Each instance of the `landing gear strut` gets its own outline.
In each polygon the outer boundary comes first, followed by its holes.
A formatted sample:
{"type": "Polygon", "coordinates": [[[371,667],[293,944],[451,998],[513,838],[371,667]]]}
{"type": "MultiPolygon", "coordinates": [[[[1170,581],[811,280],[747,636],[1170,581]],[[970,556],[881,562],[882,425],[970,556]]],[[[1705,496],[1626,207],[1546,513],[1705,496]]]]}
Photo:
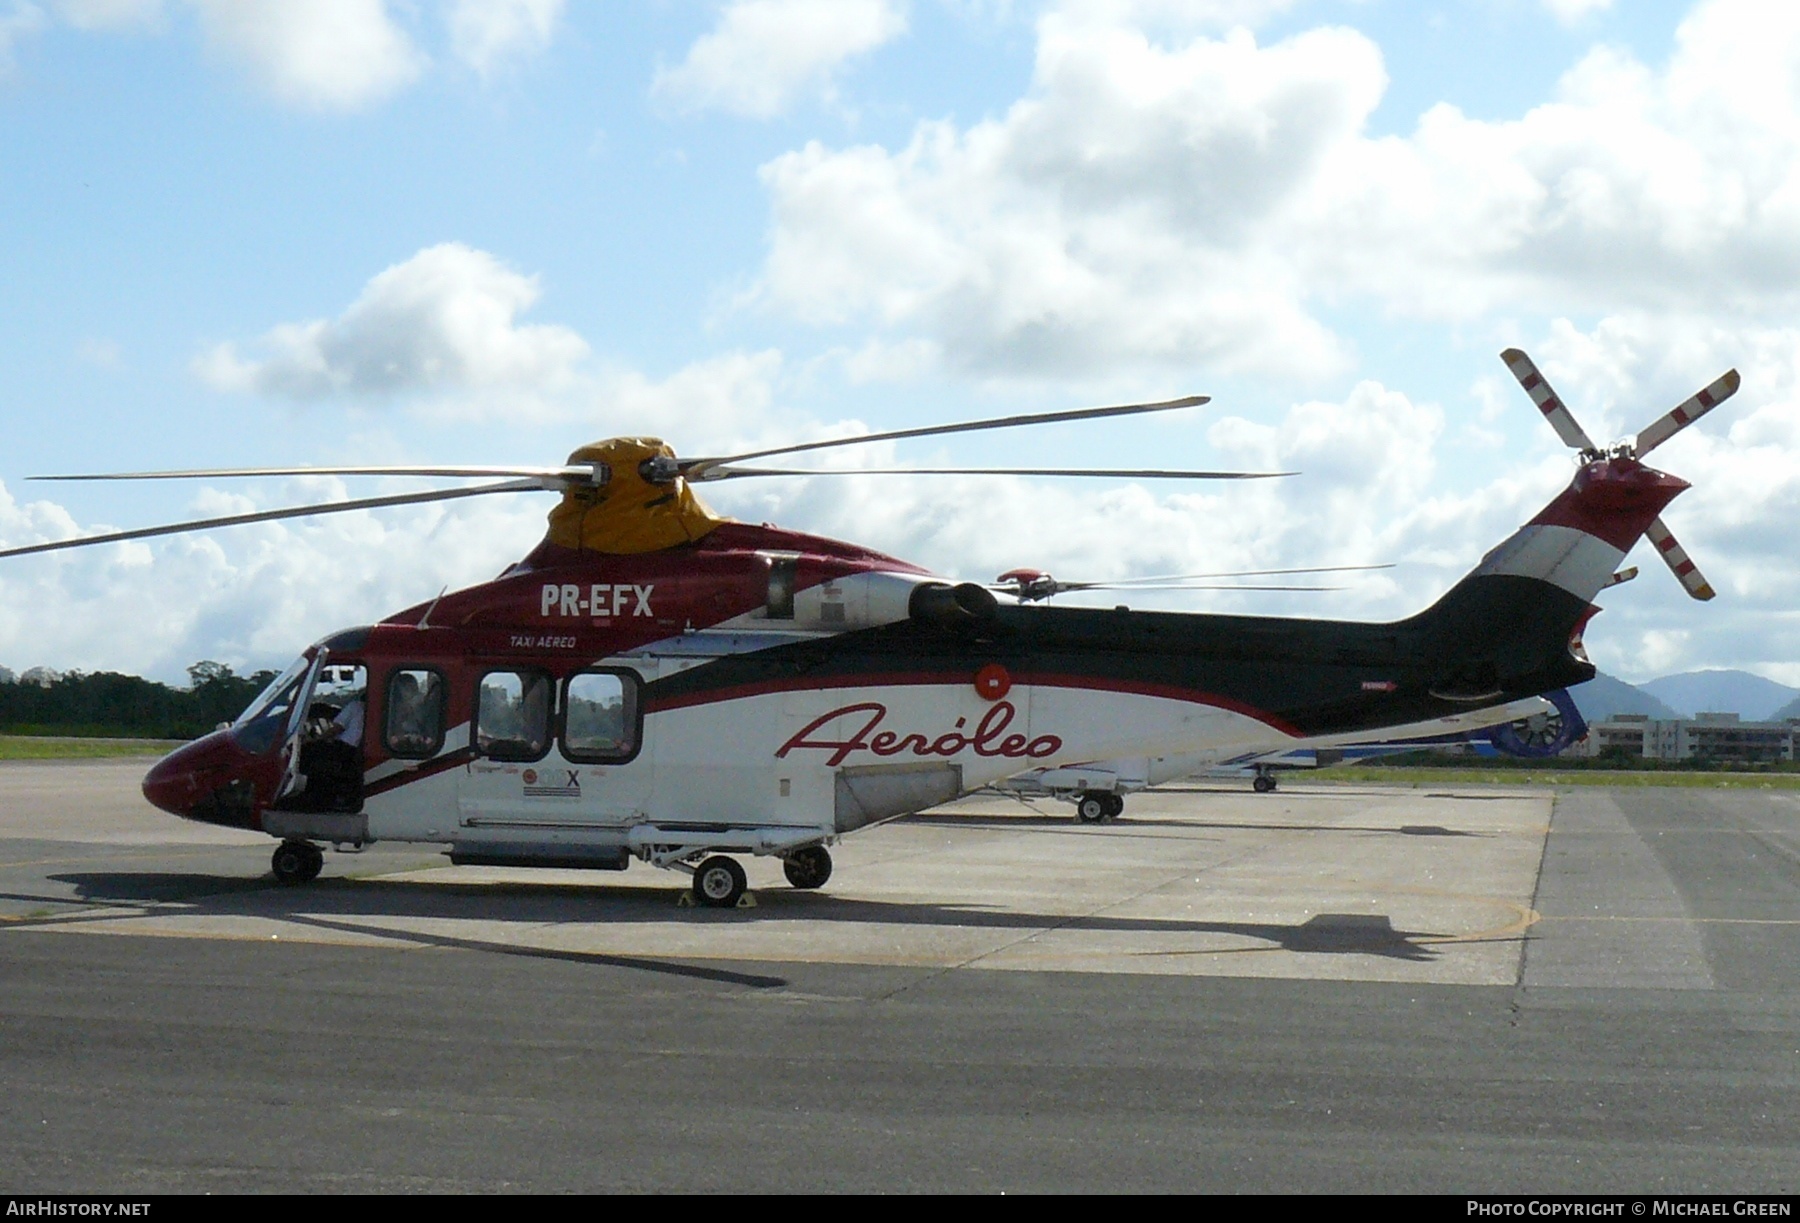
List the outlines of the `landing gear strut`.
{"type": "Polygon", "coordinates": [[[281,843],[274,852],[271,861],[271,868],[277,882],[285,886],[298,886],[315,880],[323,868],[323,851],[311,843],[300,840],[289,840],[281,843]]]}

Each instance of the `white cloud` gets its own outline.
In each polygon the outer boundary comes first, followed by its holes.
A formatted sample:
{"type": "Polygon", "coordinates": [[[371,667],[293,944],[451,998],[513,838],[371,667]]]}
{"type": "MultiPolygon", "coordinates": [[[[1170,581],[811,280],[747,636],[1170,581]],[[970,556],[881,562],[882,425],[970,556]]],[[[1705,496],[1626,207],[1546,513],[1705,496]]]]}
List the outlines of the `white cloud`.
{"type": "Polygon", "coordinates": [[[1104,25],[1131,24],[1171,29],[1229,28],[1239,26],[1254,27],[1293,7],[1295,0],[1061,0],[1053,6],[1060,16],[1078,21],[1104,25]]]}
{"type": "Polygon", "coordinates": [[[540,52],[548,46],[564,6],[564,0],[457,0],[447,17],[453,52],[485,78],[507,60],[540,52]]]}
{"type": "Polygon", "coordinates": [[[53,9],[59,19],[76,28],[86,30],[139,28],[159,25],[164,15],[163,0],[54,0],[53,9]]]}
{"type": "Polygon", "coordinates": [[[14,0],[10,8],[0,15],[0,79],[10,76],[15,68],[14,46],[21,38],[35,33],[44,26],[45,20],[42,10],[27,0],[14,0]]]}
{"type": "MultiPolygon", "coordinates": [[[[786,440],[787,433],[770,434],[775,385],[782,372],[783,357],[776,349],[751,353],[735,352],[697,361],[659,381],[634,370],[614,370],[600,379],[592,394],[596,423],[620,433],[661,436],[686,455],[736,452],[786,440]]],[[[790,430],[802,424],[790,418],[785,424],[790,430]]]]}
{"type": "Polygon", "coordinates": [[[769,118],[786,110],[804,93],[818,90],[829,96],[833,75],[846,60],[875,48],[906,31],[906,16],[897,0],[734,0],[722,13],[716,28],[695,42],[681,65],[657,71],[651,93],[684,111],[721,110],[752,118],[769,118]]]}
{"type": "Polygon", "coordinates": [[[1365,127],[1387,84],[1380,50],[1359,32],[1321,27],[1263,47],[1246,31],[1164,44],[1090,14],[1042,18],[1032,89],[1002,116],[963,127],[944,120],[920,124],[904,148],[804,146],[762,168],[775,220],[763,278],[751,299],[816,323],[861,323],[934,342],[951,368],[1015,376],[1107,376],[1158,363],[1317,378],[1347,365],[1346,346],[1321,319],[1324,309],[1371,309],[1442,321],[1474,320],[1499,310],[1789,311],[1800,297],[1800,6],[1707,0],[1680,26],[1670,63],[1656,71],[1617,50],[1597,48],[1566,73],[1553,100],[1509,121],[1477,121],[1444,104],[1428,110],[1409,135],[1371,138],[1365,127]]]}
{"type": "MultiPolygon", "coordinates": [[[[187,664],[210,657],[243,670],[281,665],[307,644],[335,629],[376,620],[434,595],[447,583],[452,589],[486,580],[540,540],[549,497],[515,495],[405,509],[340,513],[312,519],[260,524],[165,540],[97,546],[93,549],[9,560],[0,576],[0,654],[21,668],[36,663],[87,670],[116,669],[179,681],[187,664]],[[132,632],[119,632],[128,615],[132,632]]],[[[337,480],[284,481],[251,497],[206,490],[186,506],[197,517],[344,497],[345,490],[337,480]]],[[[18,504],[0,484],[0,545],[14,545],[78,534],[74,522],[63,508],[48,502],[18,504]]]]}
{"type": "Polygon", "coordinates": [[[1609,10],[1613,4],[1613,0],[1541,0],[1544,6],[1561,24],[1573,26],[1592,14],[1609,10]]]}
{"type": "Polygon", "coordinates": [[[1245,31],[1165,52],[1136,31],[1046,18],[1040,25],[1035,87],[1003,117],[960,130],[948,121],[922,124],[904,150],[864,146],[833,153],[814,142],[763,167],[776,220],[762,299],[818,323],[866,318],[893,328],[919,331],[940,344],[948,363],[981,373],[1067,374],[1148,362],[1318,374],[1343,367],[1343,346],[1302,308],[1298,271],[1284,243],[1269,242],[1271,226],[1315,178],[1330,147],[1352,138],[1386,84],[1380,54],[1363,36],[1344,30],[1316,30],[1263,49],[1245,31]]]}
{"type": "Polygon", "coordinates": [[[285,324],[271,330],[257,343],[264,356],[244,358],[231,343],[221,345],[194,362],[197,374],[219,389],[257,392],[305,400],[329,396],[396,397],[428,392],[489,394],[488,411],[516,408],[521,401],[558,393],[570,387],[589,346],[569,327],[515,321],[539,296],[538,280],[511,270],[490,254],[454,242],[431,247],[373,277],[355,302],[335,319],[285,324]]]}
{"type": "MultiPolygon", "coordinates": [[[[1349,589],[1322,597],[1300,594],[1158,593],[1129,596],[1134,604],[1357,618],[1401,617],[1424,606],[1548,500],[1571,472],[1567,464],[1549,463],[1521,478],[1461,490],[1456,496],[1434,495],[1444,430],[1443,412],[1374,383],[1362,383],[1341,400],[1297,404],[1275,425],[1228,417],[1211,423],[1204,435],[1212,454],[1205,465],[1305,470],[1299,480],[1147,487],[1013,478],[845,477],[747,482],[707,493],[731,512],[848,539],[975,581],[1023,564],[1075,580],[1101,580],[1150,574],[1401,561],[1401,569],[1351,581],[1349,589]]],[[[879,446],[838,453],[837,462],[849,466],[924,463],[931,455],[879,446]]],[[[1194,425],[1168,421],[1154,446],[1159,455],[1188,455],[1202,448],[1194,425]]],[[[1086,601],[1118,602],[1115,592],[1096,594],[1086,601]]]]}
{"type": "Polygon", "coordinates": [[[385,98],[416,80],[427,59],[394,21],[383,0],[193,0],[209,42],[246,66],[260,86],[284,102],[321,110],[353,110],[385,98]]]}
{"type": "MultiPolygon", "coordinates": [[[[324,111],[353,111],[384,99],[416,81],[430,63],[386,0],[181,0],[197,14],[199,25],[212,49],[243,67],[258,86],[286,104],[324,111]]],[[[442,14],[450,53],[486,79],[507,62],[541,52],[551,41],[567,0],[454,0],[442,14]]],[[[162,0],[50,0],[57,18],[83,32],[165,28],[169,4],[162,0]]],[[[30,3],[16,3],[11,16],[0,19],[0,64],[13,37],[43,25],[42,11],[30,3]]]]}

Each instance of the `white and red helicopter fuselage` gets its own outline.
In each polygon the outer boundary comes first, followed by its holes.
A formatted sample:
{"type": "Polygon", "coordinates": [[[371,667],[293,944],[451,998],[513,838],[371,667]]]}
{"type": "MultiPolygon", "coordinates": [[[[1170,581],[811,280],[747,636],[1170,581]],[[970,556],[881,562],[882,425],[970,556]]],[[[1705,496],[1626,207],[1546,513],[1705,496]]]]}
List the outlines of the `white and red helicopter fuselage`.
{"type": "Polygon", "coordinates": [[[775,854],[816,878],[824,846],[861,827],[926,808],[1033,767],[1169,753],[1233,756],[1410,724],[1539,695],[1592,677],[1578,637],[1622,557],[1686,484],[1622,455],[1587,462],[1564,493],[1426,611],[1400,622],[1372,623],[1028,605],[853,545],[767,527],[725,522],[694,542],[634,555],[601,554],[545,543],[498,579],[320,641],[234,725],[180,749],[157,765],[143,785],[152,803],[185,817],[268,831],[303,859],[312,843],[428,842],[449,845],[454,861],[622,868],[634,859],[687,868],[709,855],[775,854]],[[313,740],[311,686],[326,665],[366,675],[366,711],[346,769],[313,740]]]}

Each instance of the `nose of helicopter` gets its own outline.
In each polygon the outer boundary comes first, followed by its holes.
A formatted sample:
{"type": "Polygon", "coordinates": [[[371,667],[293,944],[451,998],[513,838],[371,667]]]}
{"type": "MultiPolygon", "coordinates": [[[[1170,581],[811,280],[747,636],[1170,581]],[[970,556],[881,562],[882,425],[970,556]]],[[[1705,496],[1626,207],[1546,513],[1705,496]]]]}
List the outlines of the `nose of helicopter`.
{"type": "Polygon", "coordinates": [[[142,790],[146,799],[161,810],[180,816],[188,816],[199,796],[199,782],[192,743],[175,751],[158,762],[142,780],[142,790]]]}
{"type": "Polygon", "coordinates": [[[142,793],[151,804],[171,814],[205,822],[251,826],[252,811],[247,801],[253,792],[250,780],[239,776],[247,757],[222,730],[180,747],[154,765],[141,782],[142,793]]]}

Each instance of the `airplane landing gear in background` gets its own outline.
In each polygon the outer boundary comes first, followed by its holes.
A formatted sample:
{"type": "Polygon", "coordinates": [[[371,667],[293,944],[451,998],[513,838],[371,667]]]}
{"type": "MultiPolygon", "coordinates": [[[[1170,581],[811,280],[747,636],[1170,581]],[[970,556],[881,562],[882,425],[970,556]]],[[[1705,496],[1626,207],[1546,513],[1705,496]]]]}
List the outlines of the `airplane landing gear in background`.
{"type": "Polygon", "coordinates": [[[1118,818],[1123,812],[1125,803],[1122,796],[1114,793],[1097,791],[1084,794],[1077,802],[1076,812],[1078,820],[1084,823],[1099,823],[1118,818]]]}
{"type": "Polygon", "coordinates": [[[790,884],[797,889],[807,890],[819,888],[830,879],[832,871],[832,860],[827,850],[822,846],[813,846],[795,851],[783,860],[784,872],[790,884]]]}
{"type": "Polygon", "coordinates": [[[323,868],[323,851],[309,842],[298,840],[283,841],[272,854],[271,867],[277,882],[285,886],[298,886],[315,880],[323,868]]]}
{"type": "Polygon", "coordinates": [[[1269,793],[1277,790],[1277,778],[1272,770],[1265,768],[1259,768],[1253,782],[1253,789],[1258,793],[1269,793]]]}

